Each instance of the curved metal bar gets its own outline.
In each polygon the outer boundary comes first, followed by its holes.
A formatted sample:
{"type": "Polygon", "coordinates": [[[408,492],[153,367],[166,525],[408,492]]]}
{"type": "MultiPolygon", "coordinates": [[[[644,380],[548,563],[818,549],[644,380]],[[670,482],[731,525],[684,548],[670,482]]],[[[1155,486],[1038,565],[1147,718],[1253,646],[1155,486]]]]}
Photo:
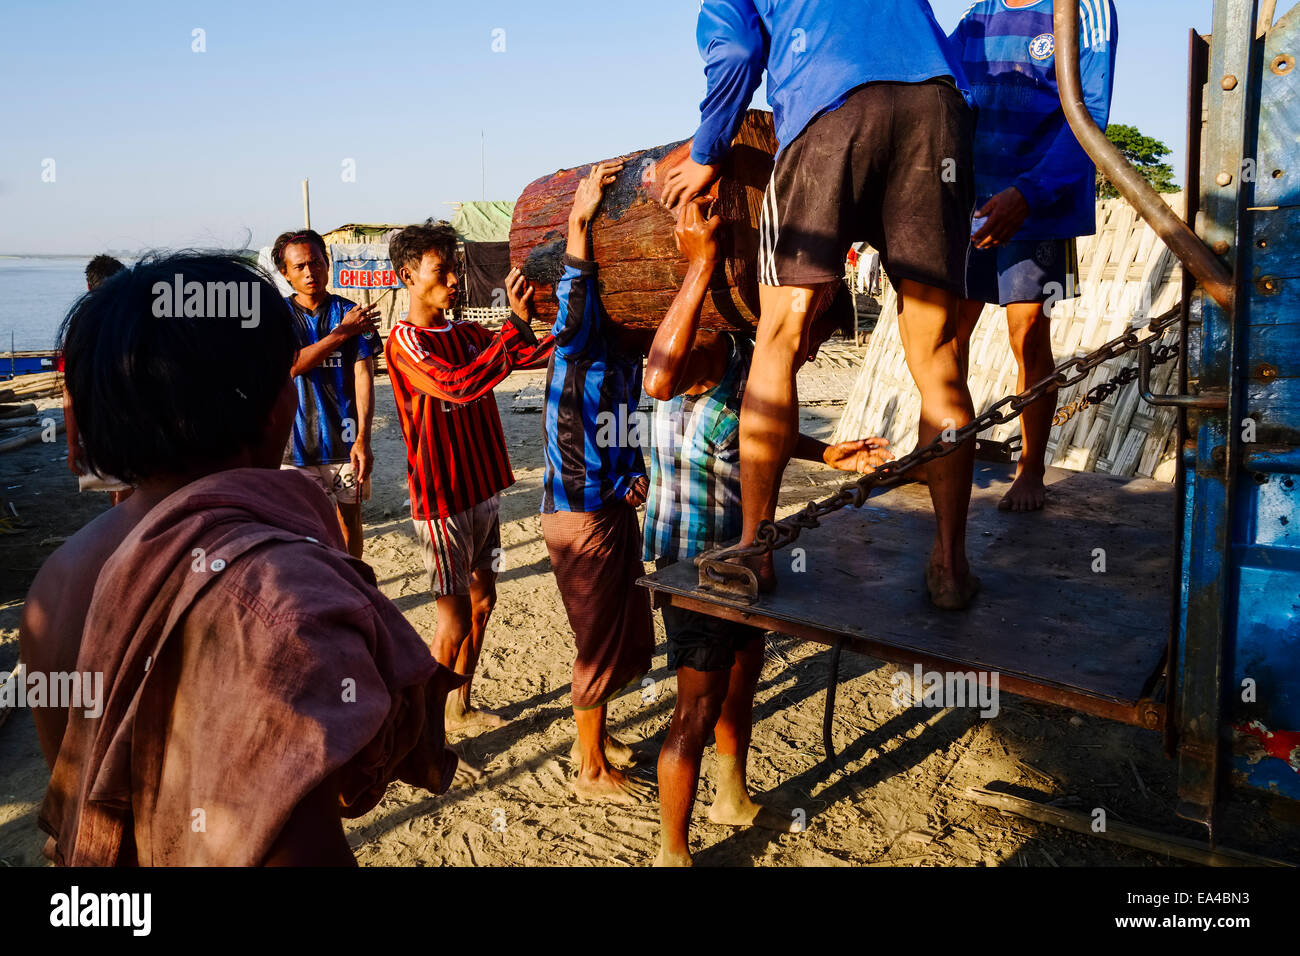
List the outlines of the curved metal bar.
{"type": "Polygon", "coordinates": [[[1177,394],[1169,395],[1157,395],[1152,393],[1150,381],[1153,362],[1150,341],[1141,347],[1139,353],[1139,394],[1143,401],[1152,406],[1181,408],[1227,409],[1228,403],[1226,396],[1177,394]]]}
{"type": "Polygon", "coordinates": [[[1170,208],[1098,127],[1085,106],[1080,76],[1078,4],[1057,2],[1054,9],[1054,28],[1056,39],[1056,75],[1064,114],[1083,148],[1122,195],[1200,282],[1205,291],[1226,311],[1231,313],[1235,288],[1232,275],[1218,258],[1170,208]]]}

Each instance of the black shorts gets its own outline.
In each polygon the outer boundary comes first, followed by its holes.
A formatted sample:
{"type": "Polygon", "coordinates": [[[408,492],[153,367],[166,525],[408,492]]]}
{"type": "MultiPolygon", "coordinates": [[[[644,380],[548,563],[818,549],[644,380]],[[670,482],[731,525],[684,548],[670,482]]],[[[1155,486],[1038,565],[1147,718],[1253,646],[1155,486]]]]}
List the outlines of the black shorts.
{"type": "MultiPolygon", "coordinates": [[[[735,664],[737,651],[762,638],[765,632],[758,628],[669,605],[661,607],[667,640],[669,670],[686,667],[703,672],[729,671],[735,664]]],[[[660,570],[676,562],[659,558],[655,566],[660,570]]]]}
{"type": "Polygon", "coordinates": [[[951,83],[938,79],[919,83],[869,83],[850,93],[841,107],[816,117],[779,156],[764,201],[760,227],[759,280],[767,286],[814,285],[842,279],[849,248],[865,240],[880,252],[882,265],[895,286],[903,278],[963,295],[975,199],[972,151],[974,119],[972,110],[951,83]]]}

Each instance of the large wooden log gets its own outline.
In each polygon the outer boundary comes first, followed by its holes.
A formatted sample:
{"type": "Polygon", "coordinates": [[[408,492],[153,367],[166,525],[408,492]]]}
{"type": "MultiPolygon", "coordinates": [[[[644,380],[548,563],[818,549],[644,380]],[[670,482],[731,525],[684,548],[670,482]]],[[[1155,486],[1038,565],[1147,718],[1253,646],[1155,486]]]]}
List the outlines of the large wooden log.
{"type": "MultiPolygon", "coordinates": [[[[674,243],[675,216],[660,203],[661,187],[668,173],[689,156],[690,140],[624,155],[625,169],[608,189],[592,230],[593,253],[598,264],[602,301],[615,323],[647,329],[658,325],[680,287],[688,265],[674,243]]],[[[749,110],[719,179],[713,188],[714,210],[727,224],[720,232],[721,255],[702,314],[702,328],[754,330],[758,314],[757,249],[762,199],[772,172],[777,145],[770,112],[749,110]]],[[[553,289],[562,272],[570,209],[578,183],[595,163],[558,172],[529,184],[516,203],[510,236],[512,265],[519,266],[536,288],[535,298],[541,318],[550,324],[558,308],[553,289]]]]}

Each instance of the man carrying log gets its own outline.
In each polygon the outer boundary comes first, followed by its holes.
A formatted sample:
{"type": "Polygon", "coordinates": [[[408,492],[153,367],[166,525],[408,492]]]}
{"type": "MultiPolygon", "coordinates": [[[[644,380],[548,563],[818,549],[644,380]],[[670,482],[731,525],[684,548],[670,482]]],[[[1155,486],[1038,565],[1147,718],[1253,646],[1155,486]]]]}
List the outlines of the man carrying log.
{"type": "MultiPolygon", "coordinates": [[[[703,215],[708,200],[696,199],[682,206],[676,230],[677,243],[689,262],[686,279],[657,332],[650,351],[644,389],[654,400],[644,556],[660,569],[723,545],[739,535],[742,524],[739,435],[741,406],[753,350],[752,340],[735,333],[699,332],[700,311],[718,260],[717,232],[721,219],[703,215]]],[[[666,605],[662,610],[668,646],[668,666],[677,673],[677,701],[658,763],[662,844],[656,865],[690,866],[689,823],[698,786],[703,751],[710,733],[715,737],[717,774],[716,796],[708,812],[711,823],[791,831],[794,818],[753,802],[747,787],[747,754],[751,738],[754,695],[763,661],[763,632],[757,628],[666,605]]],[[[841,471],[869,472],[892,457],[879,437],[829,446],[800,433],[792,457],[821,462],[841,471]]],[[[838,329],[831,312],[826,310],[810,325],[805,360],[813,360],[821,344],[838,329]]]]}
{"type": "Polygon", "coordinates": [[[40,743],[53,772],[38,823],[52,838],[46,855],[65,865],[164,865],[353,864],[341,818],[363,815],[377,804],[394,778],[440,793],[450,783],[457,759],[444,747],[442,718],[445,696],[460,681],[434,660],[416,632],[377,587],[369,566],[347,555],[333,507],[313,482],[279,466],[298,400],[289,372],[296,348],[289,310],[272,284],[234,257],[178,255],[140,263],[80,301],[61,331],[68,387],[80,420],[88,465],[131,481],[136,493],[77,532],[45,562],[27,595],[20,624],[20,655],[29,673],[103,675],[100,713],[44,707],[34,712],[40,743]],[[160,317],[158,291],[174,282],[211,290],[242,288],[256,310],[252,315],[183,310],[160,317]]]}
{"type": "MultiPolygon", "coordinates": [[[[1052,303],[1080,295],[1075,237],[1095,233],[1095,167],[1065,120],[1056,83],[1053,0],[981,0],[968,10],[950,38],[971,85],[980,117],[974,147],[977,194],[980,203],[967,276],[967,297],[962,306],[961,329],[963,355],[986,302],[1006,307],[1010,345],[1018,363],[1017,392],[1052,373],[1055,363],[1051,341],[1050,318],[1052,303]]],[[[1107,128],[1118,33],[1117,13],[1111,0],[1081,0],[1080,69],[1086,106],[1101,130],[1107,128]]],[[[1016,512],[1040,510],[1045,504],[1045,460],[1054,411],[1054,399],[1046,395],[1020,413],[1023,448],[1013,483],[998,508],[1016,512]]]]}
{"type": "MultiPolygon", "coordinates": [[[[471,705],[470,688],[496,598],[496,579],[501,557],[499,514],[500,493],[514,483],[498,408],[492,391],[512,370],[540,367],[551,356],[552,340],[538,341],[524,315],[522,276],[512,272],[509,291],[515,311],[496,335],[474,321],[452,321],[447,314],[459,300],[459,283],[455,262],[457,235],[450,223],[430,221],[401,230],[388,246],[393,268],[410,293],[409,315],[395,325],[386,343],[385,355],[406,448],[412,520],[437,606],[437,625],[433,643],[434,658],[466,678],[463,687],[447,700],[446,724],[453,730],[490,729],[504,725],[503,717],[471,705]]],[[[461,781],[476,780],[482,772],[462,759],[461,781]]]]}
{"type": "Polygon", "coordinates": [[[293,316],[298,349],[292,370],[299,397],[298,410],[283,467],[298,470],[318,484],[335,505],[350,554],[358,558],[363,555],[362,502],[368,500],[373,458],[371,439],[374,403],[374,354],[379,345],[374,323],[378,306],[362,306],[327,291],[330,266],[325,241],[311,229],[281,233],[272,247],[273,262],[295,292],[286,299],[293,316]]]}
{"type": "MultiPolygon", "coordinates": [[[[919,442],[923,445],[970,422],[974,414],[958,351],[958,325],[974,197],[970,151],[974,116],[962,95],[963,73],[925,0],[702,0],[697,40],[706,64],[707,91],[690,158],[666,177],[663,199],[670,208],[705,193],[718,176],[745,109],[767,70],[767,95],[774,108],[780,149],[763,208],[759,259],[761,319],[741,417],[742,543],[752,543],[759,525],[774,516],[782,473],[795,445],[798,421],[795,377],[806,351],[810,325],[842,280],[847,251],[864,238],[879,252],[900,298],[900,330],[910,370],[922,394],[919,442]]],[[[973,469],[974,441],[927,467],[938,532],[925,574],[931,601],[944,610],[966,608],[979,587],[966,557],[965,528],[973,469]]],[[[770,553],[754,568],[765,590],[776,585],[770,553]]]]}
{"type": "Polygon", "coordinates": [[[648,796],[649,786],[622,772],[636,760],[631,747],[606,733],[607,703],[649,670],[654,641],[648,593],[635,582],[644,574],[636,509],[645,501],[648,480],[640,447],[638,421],[643,357],[651,335],[617,326],[604,309],[597,286],[597,265],[591,258],[591,225],[607,188],[623,168],[622,163],[600,163],[578,185],[570,215],[564,270],[555,291],[559,306],[554,326],[555,347],[547,377],[544,423],[545,460],[542,528],[556,579],[575,638],[577,650],[571,687],[577,734],[573,755],[578,766],[572,786],[579,798],[637,802],[648,796]]]}

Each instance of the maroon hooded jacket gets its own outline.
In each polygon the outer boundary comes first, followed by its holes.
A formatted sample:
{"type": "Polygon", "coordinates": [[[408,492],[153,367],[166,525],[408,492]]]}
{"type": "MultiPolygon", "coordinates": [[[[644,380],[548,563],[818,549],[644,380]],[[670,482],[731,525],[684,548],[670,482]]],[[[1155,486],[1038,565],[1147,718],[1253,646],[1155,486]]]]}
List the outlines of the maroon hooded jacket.
{"type": "Polygon", "coordinates": [[[262,863],[296,806],[329,776],[339,775],[343,815],[358,816],[376,806],[389,782],[398,777],[429,787],[428,763],[442,753],[441,707],[425,709],[435,683],[458,682],[438,665],[419,636],[377,586],[369,566],[346,555],[333,507],[310,481],[293,470],[237,469],[207,476],[170,495],[145,517],[102,568],[87,615],[77,670],[104,673],[104,711],[97,719],[72,711],[40,815],[40,826],[55,838],[57,862],[73,865],[252,865],[262,863]]]}

